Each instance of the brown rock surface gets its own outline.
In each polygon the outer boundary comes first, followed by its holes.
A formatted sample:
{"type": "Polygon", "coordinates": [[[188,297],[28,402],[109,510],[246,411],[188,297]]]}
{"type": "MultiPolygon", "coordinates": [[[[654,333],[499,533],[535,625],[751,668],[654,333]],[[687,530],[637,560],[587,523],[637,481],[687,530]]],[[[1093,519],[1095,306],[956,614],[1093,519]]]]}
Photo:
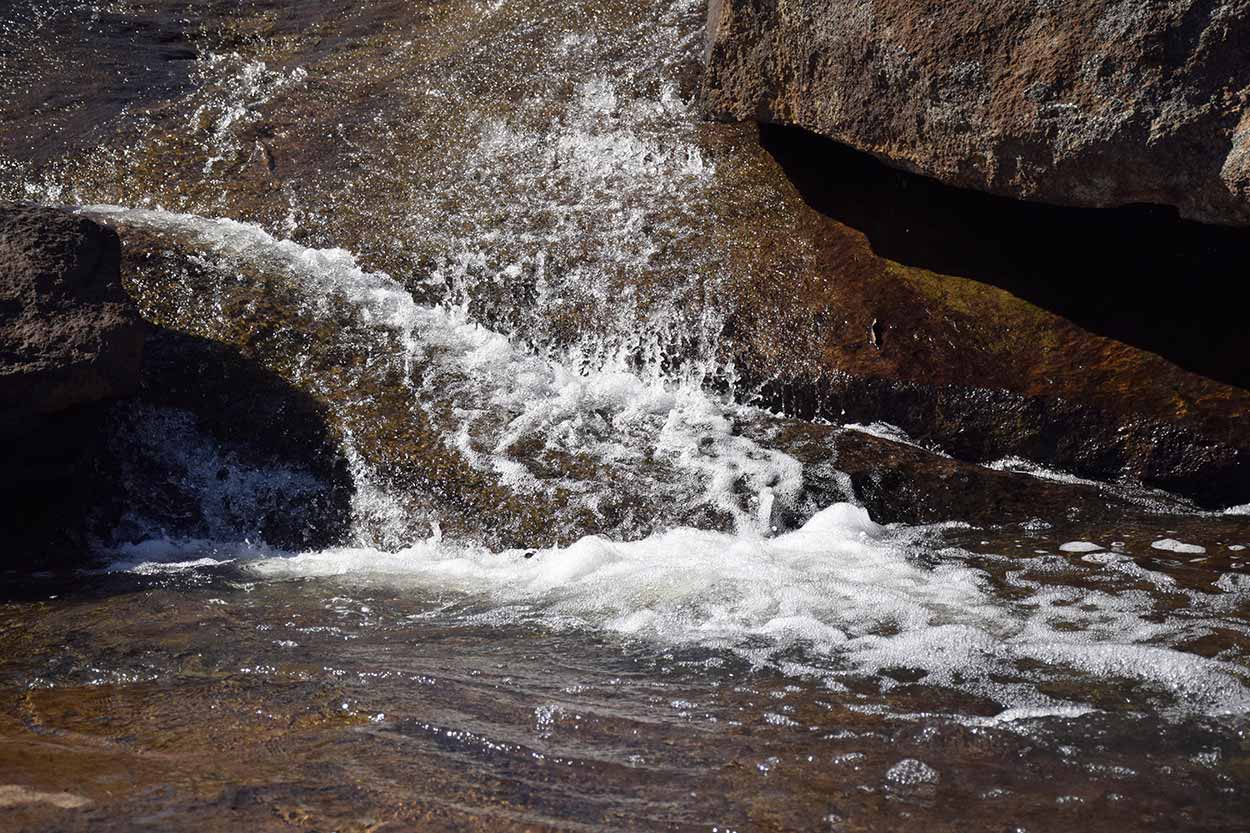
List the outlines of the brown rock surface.
{"type": "MultiPolygon", "coordinates": [[[[1250,336],[1235,305],[1213,301],[1243,276],[1250,239],[1242,229],[1180,223],[1161,212],[1058,209],[939,186],[795,129],[702,123],[692,110],[703,26],[697,9],[667,2],[580,4],[517,0],[495,9],[449,0],[417,15],[395,0],[317,5],[221,3],[198,21],[165,20],[201,48],[200,73],[156,107],[134,90],[101,87],[100,96],[133,96],[133,105],[93,141],[50,158],[14,144],[15,165],[0,169],[0,195],[42,194],[43,200],[147,206],[257,223],[277,238],[353,251],[365,269],[386,271],[424,303],[467,304],[473,318],[519,342],[556,350],[588,334],[604,350],[650,336],[674,365],[691,353],[733,360],[741,400],[756,395],[793,417],[900,425],[917,442],[974,465],[1017,455],[1089,478],[1135,478],[1221,506],[1249,501],[1250,336]]],[[[306,331],[337,337],[334,322],[293,321],[285,288],[256,278],[232,287],[225,317],[203,316],[202,266],[182,268],[200,244],[132,232],[128,281],[152,322],[187,335],[222,343],[288,381],[306,331]],[[291,325],[290,344],[273,336],[291,325]]],[[[329,398],[321,404],[346,412],[364,457],[401,491],[429,476],[458,501],[502,510],[524,532],[541,513],[510,512],[506,494],[469,480],[455,459],[427,453],[439,432],[413,422],[395,396],[329,398]]],[[[24,88],[33,99],[81,90],[82,79],[66,61],[24,88]]],[[[322,388],[338,396],[351,388],[336,381],[352,358],[326,346],[322,388]]],[[[594,483],[601,472],[553,456],[533,469],[543,479],[567,472],[594,483]]],[[[923,517],[959,517],[956,486],[923,517]]],[[[578,531],[625,528],[608,517],[577,525],[578,531]]],[[[646,517],[637,507],[619,506],[618,516],[646,517]]],[[[120,49],[125,39],[94,42],[100,49],[120,49]]]]}
{"type": "Polygon", "coordinates": [[[86,218],[51,209],[13,204],[0,206],[0,428],[31,429],[38,418],[109,398],[124,396],[137,389],[143,337],[138,311],[122,288],[119,274],[120,246],[117,234],[86,218]]]}
{"type": "Polygon", "coordinates": [[[736,306],[728,328],[738,369],[761,386],[765,402],[794,417],[899,425],[922,445],[936,446],[959,460],[987,463],[1015,455],[1096,480],[1131,478],[1219,507],[1250,501],[1249,339],[1236,306],[1218,303],[1222,288],[1240,279],[1250,236],[1243,230],[1176,222],[1156,211],[1064,209],[981,195],[890,170],[870,158],[795,129],[766,130],[761,150],[737,128],[723,128],[722,172],[738,203],[770,208],[729,218],[740,233],[734,259],[771,264],[771,272],[747,273],[728,289],[736,306]]]}
{"type": "Polygon", "coordinates": [[[914,3],[901,0],[805,0],[783,3],[755,0],[711,0],[704,104],[714,117],[797,125],[870,153],[898,167],[951,184],[1017,198],[1077,206],[1111,206],[1144,202],[1176,206],[1183,217],[1225,224],[1250,225],[1250,3],[1189,0],[1183,2],[1079,0],[914,3]]]}

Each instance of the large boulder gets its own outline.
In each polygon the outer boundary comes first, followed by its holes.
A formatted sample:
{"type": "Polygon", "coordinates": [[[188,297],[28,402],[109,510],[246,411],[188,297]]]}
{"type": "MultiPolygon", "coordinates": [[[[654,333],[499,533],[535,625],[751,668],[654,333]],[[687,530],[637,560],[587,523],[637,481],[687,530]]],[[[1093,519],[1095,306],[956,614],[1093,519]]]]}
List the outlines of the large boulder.
{"type": "Polygon", "coordinates": [[[0,204],[0,430],[34,430],[44,418],[84,405],[131,394],[138,388],[143,332],[138,310],[122,287],[119,274],[120,244],[116,233],[84,217],[48,208],[16,204],[0,204]]]}
{"type": "Polygon", "coordinates": [[[137,310],[119,281],[120,245],[116,233],[86,218],[53,209],[0,202],[0,442],[6,449],[0,465],[0,527],[5,537],[4,562],[23,563],[78,559],[90,534],[91,515],[102,503],[109,481],[103,470],[107,402],[133,393],[138,387],[145,330],[137,310]]]}
{"type": "Polygon", "coordinates": [[[764,403],[791,416],[842,423],[889,423],[958,460],[993,465],[1022,457],[1090,480],[1136,480],[1216,508],[1250,502],[1250,339],[1237,306],[1219,301],[1243,277],[1250,230],[1177,221],[1160,209],[1072,209],[1017,201],[952,187],[890,169],[871,157],[796,128],[765,128],[762,148],[745,125],[717,125],[730,143],[715,158],[727,190],[758,209],[728,220],[739,241],[729,250],[734,267],[718,291],[735,301],[725,345],[744,384],[763,383],[764,403]],[[737,266],[741,263],[769,263],[771,273],[749,272],[737,266]]]}
{"type": "Polygon", "coordinates": [[[1091,207],[1146,203],[1176,206],[1183,217],[1220,224],[1250,225],[1250,3],[1245,0],[1012,0],[989,4],[964,0],[922,4],[903,0],[711,0],[704,99],[711,117],[796,125],[872,154],[897,167],[954,185],[1027,200],[1091,207]]]}

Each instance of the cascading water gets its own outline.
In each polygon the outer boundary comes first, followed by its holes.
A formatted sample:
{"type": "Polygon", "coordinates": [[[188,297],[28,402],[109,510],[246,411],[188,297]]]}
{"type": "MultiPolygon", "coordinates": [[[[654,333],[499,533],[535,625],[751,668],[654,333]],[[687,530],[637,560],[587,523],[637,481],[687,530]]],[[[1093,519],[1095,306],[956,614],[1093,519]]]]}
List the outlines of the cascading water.
{"type": "Polygon", "coordinates": [[[1021,526],[877,524],[855,500],[855,483],[837,467],[837,432],[850,429],[947,461],[889,426],[802,426],[830,448],[819,458],[793,437],[796,421],[756,407],[734,368],[731,283],[768,268],[736,234],[725,196],[747,164],[703,137],[690,97],[701,36],[701,3],[438,3],[423,11],[377,0],[366,26],[345,3],[265,4],[259,19],[224,23],[169,105],[121,116],[124,140],[33,176],[17,163],[0,164],[5,192],[62,203],[119,229],[127,243],[127,284],[161,335],[221,346],[252,374],[214,383],[212,351],[191,380],[117,407],[113,420],[128,509],[81,592],[57,576],[24,577],[0,612],[2,683],[16,694],[0,718],[0,747],[24,756],[0,763],[0,828],[7,806],[96,807],[63,826],[420,829],[966,829],[970,812],[988,829],[1155,829],[1180,817],[1198,829],[1235,830],[1249,793],[1250,585],[1237,516],[1200,516],[1164,495],[1099,486],[1011,458],[989,468],[1047,478],[1141,510],[1119,526],[1078,526],[1069,507],[1021,526]],[[353,31],[353,58],[293,33],[300,18],[353,31]],[[282,146],[308,140],[301,130],[326,136],[325,162],[282,146]],[[274,411],[233,408],[260,390],[290,401],[274,411]],[[21,750],[32,733],[44,758],[21,750]]]}
{"type": "MultiPolygon", "coordinates": [[[[609,484],[639,480],[632,490],[655,504],[703,508],[743,531],[768,532],[773,500],[796,501],[803,488],[799,463],[783,452],[767,449],[734,432],[732,422],[764,415],[704,392],[707,365],[685,364],[677,377],[665,373],[662,335],[639,334],[612,349],[582,343],[537,354],[470,319],[466,304],[423,306],[387,274],[363,272],[350,254],[341,250],[314,250],[274,238],[256,226],[149,210],[93,206],[83,209],[92,216],[189,240],[204,257],[219,259],[222,281],[234,280],[230,265],[241,260],[287,275],[299,289],[298,302],[313,317],[329,314],[329,303],[345,303],[376,342],[363,345],[376,374],[397,381],[413,410],[423,410],[448,448],[516,492],[529,495],[561,493],[570,512],[595,512],[609,484]],[[588,459],[595,479],[579,476],[576,468],[543,477],[535,474],[515,448],[536,443],[549,452],[588,459]]],[[[377,543],[364,518],[392,513],[376,505],[357,506],[356,540],[377,543]]],[[[364,464],[354,471],[358,497],[386,501],[364,464]]],[[[432,514],[418,528],[441,523],[432,514]]],[[[351,415],[344,419],[350,449],[351,415]]],[[[392,541],[394,531],[380,533],[392,541]]]]}
{"type": "MultiPolygon", "coordinates": [[[[1173,589],[1167,577],[1136,568],[1136,576],[1164,592],[1185,595],[1187,611],[1165,624],[1152,623],[1154,596],[1083,588],[1048,589],[1029,580],[1030,568],[1007,574],[1014,586],[1034,590],[1016,606],[988,590],[989,573],[951,563],[924,566],[921,530],[879,528],[863,510],[840,503],[817,514],[800,529],[769,540],[773,501],[794,502],[804,490],[801,463],[733,432],[734,421],[769,420],[769,415],[704,392],[698,379],[666,380],[657,366],[638,374],[632,355],[612,354],[600,365],[572,346],[564,363],[517,346],[507,338],[467,319],[464,306],[423,306],[386,274],[363,272],[348,252],[311,250],[232,221],[93,205],[86,212],[127,225],[185,236],[210,257],[247,260],[292,274],[313,310],[333,297],[352,305],[390,353],[374,358],[391,363],[417,408],[452,399],[456,404],[449,422],[431,414],[446,444],[523,496],[557,488],[572,496],[567,511],[594,510],[604,483],[632,478],[656,504],[700,504],[732,522],[729,532],[681,529],[622,544],[588,537],[566,548],[500,553],[440,539],[445,519],[433,514],[424,523],[435,535],[386,553],[364,522],[355,529],[358,547],[269,557],[241,556],[246,570],[266,577],[345,576],[490,598],[501,610],[491,618],[649,635],[662,643],[728,649],[750,662],[824,680],[826,686],[840,691],[839,674],[878,674],[892,667],[919,668],[928,684],[958,688],[999,703],[1008,715],[1089,707],[1053,700],[1032,684],[1054,672],[1019,673],[1020,662],[1142,682],[1173,709],[1240,713],[1250,702],[1241,667],[1168,649],[1229,622],[1221,616],[1245,603],[1243,582],[1232,574],[1216,598],[1173,589]],[[511,449],[532,442],[596,460],[596,482],[538,478],[511,449]]],[[[237,561],[219,546],[198,541],[126,545],[118,569],[175,572],[237,561]]],[[[365,465],[355,468],[358,519],[397,514],[365,465]]],[[[1133,562],[1115,553],[1085,556],[1102,573],[1133,562]]],[[[1046,563],[1037,567],[1081,576],[1077,565],[1046,563]]],[[[202,496],[214,501],[225,486],[209,479],[202,496]]],[[[308,490],[306,482],[291,477],[289,488],[308,490]]]]}

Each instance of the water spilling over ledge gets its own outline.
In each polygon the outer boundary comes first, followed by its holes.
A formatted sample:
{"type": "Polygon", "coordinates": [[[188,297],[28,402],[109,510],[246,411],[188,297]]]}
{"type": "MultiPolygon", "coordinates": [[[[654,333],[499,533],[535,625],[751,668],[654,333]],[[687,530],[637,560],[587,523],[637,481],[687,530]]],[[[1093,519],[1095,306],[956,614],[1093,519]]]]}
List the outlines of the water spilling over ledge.
{"type": "MultiPolygon", "coordinates": [[[[71,10],[23,0],[0,12],[0,32],[19,34],[0,51],[0,196],[63,206],[119,232],[122,281],[148,326],[139,392],[74,422],[97,457],[78,488],[42,504],[44,524],[72,529],[99,482],[109,497],[91,504],[93,556],[58,534],[0,557],[0,829],[673,830],[820,829],[1239,830],[1250,791],[1250,577],[1245,370],[1219,349],[1235,332],[1167,348],[1154,332],[1046,284],[1057,272],[1078,285],[1102,270],[1117,293],[1134,284],[1126,263],[1166,268],[1143,250],[1069,265],[1063,251],[1110,228],[1109,249],[1133,246],[1138,212],[1081,215],[974,200],[846,154],[828,176],[826,146],[797,135],[700,122],[701,2],[408,2],[112,3],[71,10]],[[987,228],[1005,252],[979,247],[987,228]]],[[[1151,218],[1152,241],[1200,266],[1233,263],[1244,237],[1151,218]]]]}

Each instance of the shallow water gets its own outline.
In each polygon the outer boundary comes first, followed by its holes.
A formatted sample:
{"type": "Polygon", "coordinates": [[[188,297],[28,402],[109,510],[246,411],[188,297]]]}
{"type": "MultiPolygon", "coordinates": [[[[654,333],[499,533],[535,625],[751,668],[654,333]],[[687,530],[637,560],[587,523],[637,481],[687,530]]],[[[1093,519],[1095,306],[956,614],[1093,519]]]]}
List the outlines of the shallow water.
{"type": "Polygon", "coordinates": [[[834,507],[797,532],[771,539],[689,531],[624,546],[591,539],[564,550],[488,554],[431,540],[399,554],[357,549],[295,555],[203,545],[133,547],[93,576],[14,579],[0,617],[4,703],[0,781],[23,787],[0,815],[6,828],[203,830],[241,824],[250,829],[884,830],[891,829],[1158,830],[1239,830],[1249,792],[1250,579],[1237,551],[1205,540],[1216,566],[1204,587],[1172,553],[1063,553],[1055,532],[880,529],[851,507],[834,507]],[[1019,545],[1029,554],[996,555],[1019,545]]]}

